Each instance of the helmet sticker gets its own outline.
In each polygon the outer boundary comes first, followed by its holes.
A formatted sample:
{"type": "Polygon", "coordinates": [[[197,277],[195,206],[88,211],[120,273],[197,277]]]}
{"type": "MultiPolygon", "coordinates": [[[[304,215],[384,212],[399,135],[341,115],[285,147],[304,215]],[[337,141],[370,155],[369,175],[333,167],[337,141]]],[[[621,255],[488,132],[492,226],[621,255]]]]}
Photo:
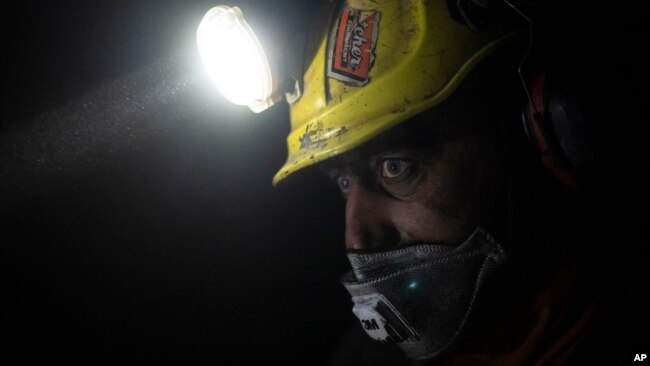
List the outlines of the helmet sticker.
{"type": "Polygon", "coordinates": [[[327,75],[330,77],[352,86],[363,86],[370,80],[369,71],[374,62],[374,51],[378,34],[378,25],[380,18],[380,12],[374,10],[366,11],[347,7],[342,10],[332,30],[330,37],[327,62],[328,66],[327,75]]]}

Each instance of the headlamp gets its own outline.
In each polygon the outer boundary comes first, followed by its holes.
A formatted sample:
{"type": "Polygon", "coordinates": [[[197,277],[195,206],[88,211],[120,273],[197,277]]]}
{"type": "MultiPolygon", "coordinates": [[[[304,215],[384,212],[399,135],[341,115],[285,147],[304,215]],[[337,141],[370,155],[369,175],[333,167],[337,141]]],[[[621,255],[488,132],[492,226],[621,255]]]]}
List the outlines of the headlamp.
{"type": "Polygon", "coordinates": [[[248,106],[252,111],[258,113],[274,104],[277,98],[273,95],[278,84],[274,77],[269,61],[257,37],[249,25],[244,19],[241,10],[237,7],[217,6],[207,12],[199,25],[197,32],[197,41],[200,55],[210,77],[226,99],[235,104],[248,106]]]}

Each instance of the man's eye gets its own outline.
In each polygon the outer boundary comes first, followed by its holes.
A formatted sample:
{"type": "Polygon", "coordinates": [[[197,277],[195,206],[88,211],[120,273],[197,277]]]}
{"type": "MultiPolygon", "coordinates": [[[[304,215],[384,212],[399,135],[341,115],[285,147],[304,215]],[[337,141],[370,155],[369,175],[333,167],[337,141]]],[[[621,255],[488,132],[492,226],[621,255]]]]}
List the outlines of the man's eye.
{"type": "Polygon", "coordinates": [[[387,178],[396,178],[402,175],[409,170],[412,163],[408,161],[400,159],[387,159],[383,161],[381,167],[381,171],[380,173],[382,177],[387,178]]]}
{"type": "Polygon", "coordinates": [[[342,193],[347,193],[350,188],[352,182],[350,176],[344,175],[342,175],[337,177],[337,183],[342,193]]]}

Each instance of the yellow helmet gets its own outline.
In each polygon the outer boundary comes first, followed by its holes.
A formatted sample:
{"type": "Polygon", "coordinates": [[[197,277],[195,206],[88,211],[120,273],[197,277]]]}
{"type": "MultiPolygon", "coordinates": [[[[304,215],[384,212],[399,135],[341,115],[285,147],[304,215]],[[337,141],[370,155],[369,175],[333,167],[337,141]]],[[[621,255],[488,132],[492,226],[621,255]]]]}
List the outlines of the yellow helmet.
{"type": "Polygon", "coordinates": [[[453,92],[476,64],[495,49],[523,32],[510,25],[495,27],[476,32],[454,20],[444,0],[347,0],[333,9],[328,23],[315,25],[317,31],[309,35],[302,77],[302,96],[290,105],[291,131],[287,139],[288,157],[286,162],[273,178],[274,185],[298,170],[350,150],[411,117],[442,102],[453,92]]]}

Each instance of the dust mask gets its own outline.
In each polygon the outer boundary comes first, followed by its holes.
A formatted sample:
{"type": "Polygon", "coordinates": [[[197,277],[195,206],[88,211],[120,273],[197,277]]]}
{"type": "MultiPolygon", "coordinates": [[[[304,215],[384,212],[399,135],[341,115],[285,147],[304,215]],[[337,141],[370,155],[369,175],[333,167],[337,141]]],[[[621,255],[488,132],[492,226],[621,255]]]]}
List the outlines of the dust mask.
{"type": "Polygon", "coordinates": [[[475,304],[476,299],[486,281],[505,260],[504,251],[484,229],[478,228],[459,246],[454,248],[447,246],[428,244],[413,245],[390,251],[366,253],[356,251],[347,253],[353,269],[340,280],[352,296],[354,313],[369,336],[378,341],[397,344],[411,359],[429,359],[444,352],[452,346],[462,332],[475,304]]]}

